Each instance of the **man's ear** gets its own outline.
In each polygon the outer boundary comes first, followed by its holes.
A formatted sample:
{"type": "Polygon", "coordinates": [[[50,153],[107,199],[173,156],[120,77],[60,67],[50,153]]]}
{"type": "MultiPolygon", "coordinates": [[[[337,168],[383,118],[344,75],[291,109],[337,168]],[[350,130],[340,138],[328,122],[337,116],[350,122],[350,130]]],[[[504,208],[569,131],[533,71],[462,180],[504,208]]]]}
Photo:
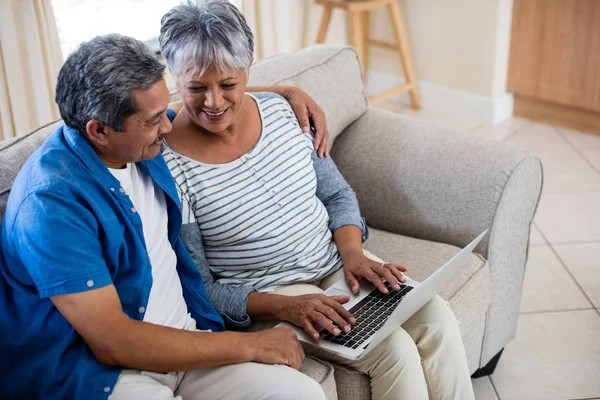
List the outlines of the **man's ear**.
{"type": "Polygon", "coordinates": [[[95,144],[101,146],[107,144],[107,131],[108,127],[103,123],[97,120],[93,119],[86,124],[86,130],[88,138],[95,144]]]}

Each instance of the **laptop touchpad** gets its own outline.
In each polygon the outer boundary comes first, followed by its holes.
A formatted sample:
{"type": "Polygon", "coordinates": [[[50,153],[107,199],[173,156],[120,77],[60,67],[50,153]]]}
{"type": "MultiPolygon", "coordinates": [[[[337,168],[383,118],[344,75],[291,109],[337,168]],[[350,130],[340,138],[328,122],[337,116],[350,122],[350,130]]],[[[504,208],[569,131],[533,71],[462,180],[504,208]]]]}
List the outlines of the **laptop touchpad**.
{"type": "Polygon", "coordinates": [[[327,290],[327,296],[333,296],[348,295],[353,298],[353,294],[349,290],[345,290],[338,288],[329,288],[331,289],[327,290]]]}

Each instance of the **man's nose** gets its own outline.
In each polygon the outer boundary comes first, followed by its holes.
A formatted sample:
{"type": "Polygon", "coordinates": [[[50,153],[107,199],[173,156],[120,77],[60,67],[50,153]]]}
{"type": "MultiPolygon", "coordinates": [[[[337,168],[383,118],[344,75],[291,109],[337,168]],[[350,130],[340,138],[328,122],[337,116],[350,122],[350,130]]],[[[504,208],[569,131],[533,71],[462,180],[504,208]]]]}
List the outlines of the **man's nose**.
{"type": "Polygon", "coordinates": [[[166,114],[165,115],[162,120],[161,125],[159,130],[160,134],[165,135],[169,133],[172,129],[172,124],[170,120],[166,114]]]}

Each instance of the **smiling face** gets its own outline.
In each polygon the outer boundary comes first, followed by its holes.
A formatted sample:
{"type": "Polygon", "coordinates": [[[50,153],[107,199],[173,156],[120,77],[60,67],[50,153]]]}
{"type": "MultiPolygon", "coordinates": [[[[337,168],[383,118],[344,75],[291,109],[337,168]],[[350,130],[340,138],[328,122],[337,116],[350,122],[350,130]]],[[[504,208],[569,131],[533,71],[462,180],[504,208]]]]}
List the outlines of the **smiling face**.
{"type": "Polygon", "coordinates": [[[162,137],[171,131],[172,126],[166,114],[166,110],[170,100],[170,93],[163,78],[145,91],[138,91],[133,93],[138,112],[126,118],[123,124],[123,132],[116,131],[109,127],[94,120],[87,123],[88,136],[103,162],[110,168],[121,168],[127,163],[132,163],[152,159],[157,156],[161,149],[162,137]]]}
{"type": "Polygon", "coordinates": [[[186,112],[192,123],[199,128],[214,134],[220,133],[232,127],[237,120],[243,107],[248,76],[246,69],[237,69],[220,72],[212,65],[202,75],[182,74],[177,78],[177,86],[182,98],[186,112]]]}

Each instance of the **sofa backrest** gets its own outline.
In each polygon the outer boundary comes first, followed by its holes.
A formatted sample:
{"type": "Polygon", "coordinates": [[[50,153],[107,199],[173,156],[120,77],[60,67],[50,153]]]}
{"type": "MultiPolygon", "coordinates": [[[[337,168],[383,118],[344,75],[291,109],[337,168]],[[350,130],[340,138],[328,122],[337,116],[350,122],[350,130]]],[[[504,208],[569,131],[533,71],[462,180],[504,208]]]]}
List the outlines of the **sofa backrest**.
{"type": "Polygon", "coordinates": [[[7,141],[0,142],[0,223],[4,215],[8,196],[14,180],[27,159],[43,142],[52,132],[62,125],[62,120],[57,120],[39,128],[29,133],[7,141]]]}
{"type": "MultiPolygon", "coordinates": [[[[328,128],[332,142],[345,128],[357,119],[367,110],[367,101],[363,91],[363,85],[360,66],[356,52],[350,46],[319,45],[293,53],[278,55],[256,63],[251,70],[250,86],[292,85],[300,87],[316,100],[326,114],[328,128]]],[[[27,134],[11,140],[0,143],[0,223],[4,215],[7,200],[13,181],[27,159],[43,142],[50,134],[62,124],[62,120],[58,120],[37,129],[27,134]]]]}
{"type": "Polygon", "coordinates": [[[347,127],[367,111],[368,106],[367,99],[364,93],[364,87],[358,55],[352,47],[340,45],[317,45],[296,52],[277,55],[258,62],[250,69],[250,86],[290,85],[300,87],[316,101],[326,114],[327,125],[331,138],[330,144],[347,127]]]}

